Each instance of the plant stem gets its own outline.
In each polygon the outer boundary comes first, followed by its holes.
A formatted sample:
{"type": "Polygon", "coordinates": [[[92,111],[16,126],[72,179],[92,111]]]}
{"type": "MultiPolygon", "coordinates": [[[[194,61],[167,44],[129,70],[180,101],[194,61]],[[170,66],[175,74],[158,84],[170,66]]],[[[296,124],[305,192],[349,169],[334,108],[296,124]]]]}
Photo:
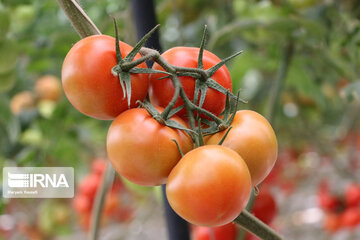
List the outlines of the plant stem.
{"type": "Polygon", "coordinates": [[[273,122],[273,118],[274,114],[280,94],[284,84],[288,70],[289,67],[294,53],[294,44],[292,40],[289,40],[284,50],[277,76],[270,91],[271,91],[266,109],[265,115],[268,120],[272,125],[273,122]]]}
{"type": "Polygon", "coordinates": [[[84,11],[76,1],[77,0],[58,0],[58,2],[60,6],[63,10],[69,19],[77,33],[79,34],[81,38],[84,38],[88,36],[95,35],[100,35],[101,33],[100,31],[86,14],[84,11]]]}
{"type": "Polygon", "coordinates": [[[106,170],[103,174],[103,175],[100,187],[97,191],[94,203],[93,209],[91,214],[90,231],[89,239],[92,240],[97,240],[98,238],[98,231],[100,223],[101,215],[106,195],[113,182],[115,174],[115,171],[111,164],[108,161],[106,170]]]}
{"type": "Polygon", "coordinates": [[[238,224],[243,228],[257,236],[262,239],[267,240],[280,240],[283,238],[279,235],[272,229],[247,211],[243,210],[239,216],[233,221],[238,224]]]}

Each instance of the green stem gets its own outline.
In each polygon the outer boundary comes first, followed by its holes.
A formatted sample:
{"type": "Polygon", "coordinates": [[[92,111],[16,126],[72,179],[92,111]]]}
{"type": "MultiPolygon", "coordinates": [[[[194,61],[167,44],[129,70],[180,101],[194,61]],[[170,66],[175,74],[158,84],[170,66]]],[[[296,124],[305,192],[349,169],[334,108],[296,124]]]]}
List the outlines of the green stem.
{"type": "Polygon", "coordinates": [[[134,67],[135,67],[140,64],[148,60],[156,57],[160,55],[157,51],[152,51],[152,52],[137,59],[131,62],[127,62],[122,64],[121,67],[122,70],[127,71],[134,67]]]}
{"type": "MultiPolygon", "coordinates": [[[[278,102],[279,97],[283,87],[286,77],[294,52],[294,43],[290,40],[284,49],[283,57],[282,57],[279,69],[278,68],[278,73],[271,90],[270,89],[270,94],[268,103],[265,110],[265,115],[269,122],[273,125],[274,118],[273,120],[275,110],[278,102]]],[[[246,207],[247,211],[251,211],[255,200],[254,190],[251,193],[250,199],[246,207]]],[[[238,239],[245,240],[245,231],[240,231],[238,239]]]]}
{"type": "Polygon", "coordinates": [[[258,237],[265,240],[280,240],[283,238],[279,235],[272,229],[264,223],[244,209],[239,216],[233,221],[241,226],[241,227],[257,236],[258,237]]]}
{"type": "MultiPolygon", "coordinates": [[[[166,120],[167,120],[169,114],[172,108],[173,108],[177,101],[179,97],[180,91],[180,87],[176,86],[178,87],[175,87],[175,91],[172,99],[170,102],[161,114],[161,117],[166,120]]],[[[172,75],[171,78],[174,78],[174,76],[177,77],[174,75],[172,75]]],[[[172,80],[175,81],[177,80],[172,80]]]]}
{"type": "Polygon", "coordinates": [[[76,1],[77,0],[58,0],[58,2],[60,6],[63,10],[69,19],[77,33],[79,34],[81,38],[84,38],[93,35],[100,35],[101,33],[100,31],[76,1]]]}
{"type": "Polygon", "coordinates": [[[293,41],[290,40],[286,46],[283,54],[277,76],[270,91],[271,91],[270,94],[269,99],[267,103],[265,115],[270,123],[272,123],[274,114],[280,94],[284,84],[288,70],[289,67],[294,53],[294,45],[293,41]]]}
{"type": "Polygon", "coordinates": [[[102,211],[104,203],[106,196],[106,194],[114,181],[115,171],[111,164],[108,161],[106,170],[103,175],[102,180],[100,187],[97,191],[91,216],[90,227],[90,232],[89,239],[92,240],[96,240],[98,239],[98,235],[101,216],[102,211]]]}

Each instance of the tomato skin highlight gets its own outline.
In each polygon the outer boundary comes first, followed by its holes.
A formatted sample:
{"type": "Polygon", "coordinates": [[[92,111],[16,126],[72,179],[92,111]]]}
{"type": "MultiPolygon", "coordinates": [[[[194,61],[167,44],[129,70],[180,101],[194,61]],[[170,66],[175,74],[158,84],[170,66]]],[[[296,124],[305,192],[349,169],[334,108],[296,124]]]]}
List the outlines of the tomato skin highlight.
{"type": "MultiPolygon", "coordinates": [[[[245,161],[249,169],[252,180],[252,185],[255,186],[262,182],[270,172],[275,164],[278,152],[278,146],[275,133],[268,121],[261,115],[256,112],[249,110],[239,110],[236,114],[231,125],[232,128],[222,145],[236,151],[245,161]]],[[[207,145],[213,145],[218,144],[226,132],[226,130],[207,137],[205,141],[207,145]]]]}
{"type": "MultiPolygon", "coordinates": [[[[157,73],[150,75],[150,88],[149,95],[152,104],[166,107],[173,97],[175,91],[171,79],[167,78],[163,79],[158,79],[167,75],[163,74],[157,73]]],[[[187,47],[175,47],[168,50],[161,55],[165,60],[174,66],[196,68],[198,59],[199,48],[187,47]]],[[[207,110],[218,116],[223,111],[225,106],[226,96],[214,89],[208,88],[203,106],[202,107],[207,110]]],[[[220,69],[217,70],[211,78],[230,91],[232,91],[232,83],[229,71],[224,64],[220,69]]],[[[188,98],[193,101],[194,97],[195,83],[195,79],[188,76],[180,76],[179,79],[188,98]]],[[[221,61],[216,55],[204,49],[203,56],[203,63],[205,71],[221,61]]],[[[176,114],[183,118],[184,118],[187,113],[185,108],[176,114]]],[[[154,63],[153,69],[158,70],[164,70],[158,63],[154,63]]],[[[177,107],[183,104],[182,98],[181,100],[180,96],[175,105],[177,107]]],[[[208,117],[202,114],[199,116],[207,118],[208,117]]],[[[200,100],[200,93],[198,98],[200,100]]]]}
{"type": "MultiPolygon", "coordinates": [[[[67,54],[62,67],[62,82],[65,93],[72,105],[84,114],[94,118],[105,120],[111,120],[124,111],[128,109],[127,96],[124,99],[123,91],[118,78],[112,75],[111,70],[117,63],[116,58],[115,43],[115,39],[109,36],[103,35],[95,35],[83,39],[76,43],[67,54]]],[[[142,100],[146,97],[149,85],[148,74],[131,74],[131,88],[132,92],[131,99],[130,108],[138,107],[137,100],[142,100]]],[[[132,47],[120,41],[121,56],[125,57],[132,49],[132,47]]],[[[142,63],[137,67],[146,68],[146,64],[142,63]]],[[[142,57],[138,53],[134,59],[142,57]]]]}
{"type": "MultiPolygon", "coordinates": [[[[171,139],[176,139],[184,154],[192,149],[193,145],[192,141],[189,135],[180,130],[174,129],[161,124],[154,119],[145,109],[141,108],[126,110],[114,120],[109,129],[107,137],[107,148],[108,156],[112,164],[119,174],[136,184],[148,186],[160,185],[166,183],[167,178],[171,170],[180,160],[181,156],[176,145],[171,139]]],[[[171,119],[176,121],[186,127],[185,123],[178,117],[176,116],[171,119]]],[[[163,111],[160,108],[158,110],[163,111]]]]}
{"type": "Polygon", "coordinates": [[[220,146],[211,145],[197,148],[187,153],[172,170],[169,176],[166,188],[166,192],[169,203],[177,214],[189,222],[196,225],[213,227],[226,224],[234,220],[246,206],[251,192],[251,180],[249,171],[243,159],[233,150],[220,146]]]}

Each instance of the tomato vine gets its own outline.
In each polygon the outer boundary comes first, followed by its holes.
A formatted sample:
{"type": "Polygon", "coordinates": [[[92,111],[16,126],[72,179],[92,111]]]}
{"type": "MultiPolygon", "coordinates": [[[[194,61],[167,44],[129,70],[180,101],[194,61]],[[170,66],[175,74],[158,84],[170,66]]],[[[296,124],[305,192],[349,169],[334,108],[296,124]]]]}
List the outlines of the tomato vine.
{"type": "MultiPolygon", "coordinates": [[[[121,50],[119,44],[117,31],[116,34],[116,55],[117,65],[112,68],[111,72],[114,76],[118,76],[123,90],[123,96],[126,96],[128,105],[130,105],[131,95],[131,85],[130,78],[131,74],[148,73],[146,74],[160,73],[164,73],[171,81],[175,90],[172,99],[163,111],[160,114],[155,107],[146,100],[141,103],[157,121],[169,127],[185,130],[192,138],[196,147],[203,145],[203,135],[212,134],[225,130],[229,127],[237,110],[236,106],[240,101],[245,102],[218,83],[211,78],[215,72],[227,62],[243,52],[240,51],[222,60],[212,67],[206,70],[203,67],[203,54],[206,41],[207,29],[205,28],[198,55],[197,68],[180,67],[169,64],[156,50],[142,47],[145,42],[158,27],[158,25],[146,35],[137,44],[123,59],[121,56],[121,50]],[[226,104],[223,112],[224,118],[219,117],[202,107],[206,94],[208,88],[212,88],[226,96],[226,104]],[[182,76],[189,76],[195,79],[195,86],[194,101],[190,100],[185,91],[179,79],[182,76]],[[190,130],[185,128],[169,118],[183,108],[187,109],[186,110],[190,126],[190,130]],[[152,60],[159,64],[166,72],[152,69],[137,68],[136,66],[148,60],[152,60]],[[175,104],[179,97],[182,99],[184,105],[174,108],[175,104]],[[143,56],[134,61],[136,53],[140,53],[143,56]],[[211,120],[199,117],[199,114],[203,114],[211,120]],[[209,125],[203,129],[202,124],[209,125]],[[200,93],[200,99],[197,98],[200,93]]],[[[82,38],[94,34],[100,34],[100,32],[81,8],[74,0],[57,0],[82,38]]],[[[233,221],[263,239],[282,239],[279,235],[266,225],[245,210],[233,221]]],[[[93,214],[93,218],[99,218],[99,214],[101,210],[101,195],[104,191],[100,191],[95,214],[93,214]]],[[[97,238],[97,229],[96,219],[92,219],[95,228],[92,232],[92,240],[97,238]]],[[[224,140],[231,128],[229,128],[224,137],[220,140],[220,145],[224,140]]],[[[104,181],[105,188],[109,181],[104,181]]]]}

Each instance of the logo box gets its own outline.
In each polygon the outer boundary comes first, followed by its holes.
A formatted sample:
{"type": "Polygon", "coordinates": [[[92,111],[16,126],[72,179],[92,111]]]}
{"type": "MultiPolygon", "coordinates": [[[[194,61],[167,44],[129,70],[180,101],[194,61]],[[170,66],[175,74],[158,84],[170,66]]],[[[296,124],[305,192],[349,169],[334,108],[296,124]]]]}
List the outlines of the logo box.
{"type": "Polygon", "coordinates": [[[73,198],[74,194],[74,169],[71,167],[3,167],[3,197],[6,198],[73,198]]]}

